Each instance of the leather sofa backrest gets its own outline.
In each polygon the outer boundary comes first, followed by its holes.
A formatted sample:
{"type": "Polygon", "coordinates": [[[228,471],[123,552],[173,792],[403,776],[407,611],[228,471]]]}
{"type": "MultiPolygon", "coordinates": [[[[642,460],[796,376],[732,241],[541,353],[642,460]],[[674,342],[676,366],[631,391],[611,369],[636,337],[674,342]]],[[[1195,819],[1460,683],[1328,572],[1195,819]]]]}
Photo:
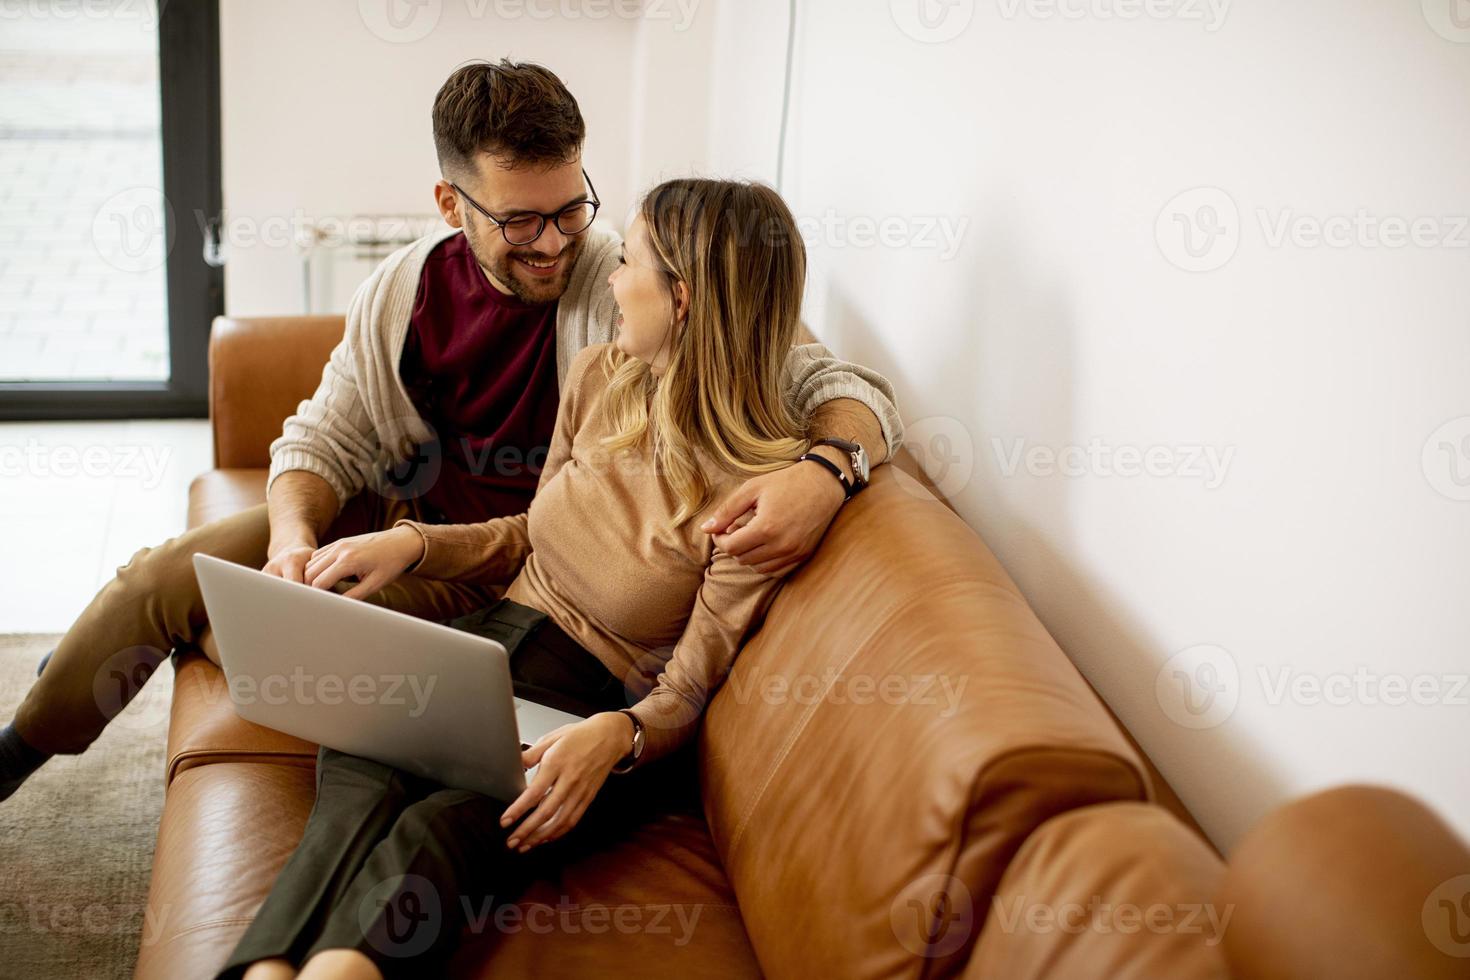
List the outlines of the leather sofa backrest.
{"type": "Polygon", "coordinates": [[[266,468],[270,464],[269,446],[282,432],[282,422],[316,391],[330,353],[343,336],[346,321],[341,315],[246,318],[217,317],[212,324],[209,348],[210,376],[209,399],[215,449],[214,467],[223,469],[266,468]]]}
{"type": "Polygon", "coordinates": [[[1004,868],[1033,829],[1057,813],[1100,801],[1148,799],[1150,791],[1138,757],[979,537],[931,493],[895,465],[876,469],[871,487],[843,508],[813,559],[791,576],[709,707],[700,738],[701,775],[706,814],[764,971],[772,975],[924,977],[954,974],[964,965],[1004,868]]]}

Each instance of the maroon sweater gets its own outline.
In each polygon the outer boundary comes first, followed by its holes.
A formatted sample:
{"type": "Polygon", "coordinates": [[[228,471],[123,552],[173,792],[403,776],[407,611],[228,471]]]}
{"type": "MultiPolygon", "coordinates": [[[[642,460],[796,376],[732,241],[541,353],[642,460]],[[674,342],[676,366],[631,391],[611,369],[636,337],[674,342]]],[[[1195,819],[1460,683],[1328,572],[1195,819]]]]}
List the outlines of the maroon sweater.
{"type": "Polygon", "coordinates": [[[437,245],[425,261],[399,369],[406,388],[420,415],[434,428],[438,444],[419,447],[421,456],[439,455],[439,471],[419,497],[429,522],[473,523],[523,512],[530,506],[553,434],[559,401],[555,351],[556,303],[529,305],[496,289],[482,272],[461,233],[437,245]]]}

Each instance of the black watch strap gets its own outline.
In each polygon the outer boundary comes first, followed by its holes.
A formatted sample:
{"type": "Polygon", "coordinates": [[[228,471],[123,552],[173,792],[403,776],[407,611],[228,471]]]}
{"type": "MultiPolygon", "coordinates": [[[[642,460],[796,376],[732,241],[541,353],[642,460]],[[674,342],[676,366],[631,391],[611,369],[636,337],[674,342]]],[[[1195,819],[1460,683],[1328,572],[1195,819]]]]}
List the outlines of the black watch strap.
{"type": "Polygon", "coordinates": [[[618,709],[619,713],[627,715],[633,721],[634,731],[630,751],[614,765],[611,772],[621,774],[629,772],[641,757],[644,745],[644,728],[642,722],[635,713],[627,709],[618,709]]]}
{"type": "Polygon", "coordinates": [[[797,462],[806,461],[811,461],[819,464],[831,472],[837,479],[843,488],[845,499],[850,499],[854,492],[853,485],[838,466],[824,457],[810,452],[798,457],[797,462]]]}
{"type": "Polygon", "coordinates": [[[853,486],[849,497],[864,489],[867,485],[867,480],[859,464],[859,458],[866,456],[862,446],[858,443],[832,437],[815,440],[811,447],[822,446],[827,446],[838,449],[849,456],[854,475],[852,480],[853,486]]]}

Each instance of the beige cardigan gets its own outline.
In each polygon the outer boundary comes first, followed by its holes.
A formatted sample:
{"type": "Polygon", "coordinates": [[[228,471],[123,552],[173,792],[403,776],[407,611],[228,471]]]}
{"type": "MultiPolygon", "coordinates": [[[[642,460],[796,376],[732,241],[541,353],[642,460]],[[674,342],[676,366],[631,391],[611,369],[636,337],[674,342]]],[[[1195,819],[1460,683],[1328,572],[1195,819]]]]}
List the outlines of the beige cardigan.
{"type": "MultiPolygon", "coordinates": [[[[301,470],[319,475],[334,489],[340,505],[407,458],[416,445],[431,440],[432,432],[416,410],[397,372],[424,263],[433,247],[459,230],[446,227],[402,248],[386,258],[357,290],[348,309],[345,336],[332,352],[316,392],[285,421],[282,434],[272,443],[268,488],[282,472],[301,470]]],[[[573,358],[589,345],[610,342],[615,338],[613,293],[606,280],[617,264],[621,239],[615,232],[596,224],[590,230],[556,315],[558,385],[564,384],[573,358]]],[[[876,372],[837,360],[820,343],[794,347],[787,365],[798,409],[808,414],[825,401],[846,397],[864,403],[880,420],[890,459],[901,443],[902,429],[891,384],[876,372]]]]}

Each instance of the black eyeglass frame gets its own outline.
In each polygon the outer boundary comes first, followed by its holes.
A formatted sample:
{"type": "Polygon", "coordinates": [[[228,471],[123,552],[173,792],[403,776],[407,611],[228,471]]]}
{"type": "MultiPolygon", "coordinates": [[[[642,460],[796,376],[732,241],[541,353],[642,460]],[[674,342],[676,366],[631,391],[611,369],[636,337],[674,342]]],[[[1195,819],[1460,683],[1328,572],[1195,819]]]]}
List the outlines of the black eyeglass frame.
{"type": "Polygon", "coordinates": [[[552,221],[562,234],[570,236],[582,233],[593,223],[601,203],[594,184],[583,167],[582,175],[591,193],[591,198],[577,201],[551,213],[528,211],[515,212],[503,220],[497,218],[488,210],[476,201],[455,182],[450,182],[452,188],[485,217],[499,228],[506,243],[518,247],[534,243],[544,232],[548,220],[552,221]],[[526,241],[514,242],[510,240],[506,227],[509,223],[531,216],[539,218],[536,233],[526,241]],[[562,215],[572,210],[584,207],[589,204],[593,207],[586,225],[574,232],[570,232],[563,228],[560,222],[562,215]]]}

